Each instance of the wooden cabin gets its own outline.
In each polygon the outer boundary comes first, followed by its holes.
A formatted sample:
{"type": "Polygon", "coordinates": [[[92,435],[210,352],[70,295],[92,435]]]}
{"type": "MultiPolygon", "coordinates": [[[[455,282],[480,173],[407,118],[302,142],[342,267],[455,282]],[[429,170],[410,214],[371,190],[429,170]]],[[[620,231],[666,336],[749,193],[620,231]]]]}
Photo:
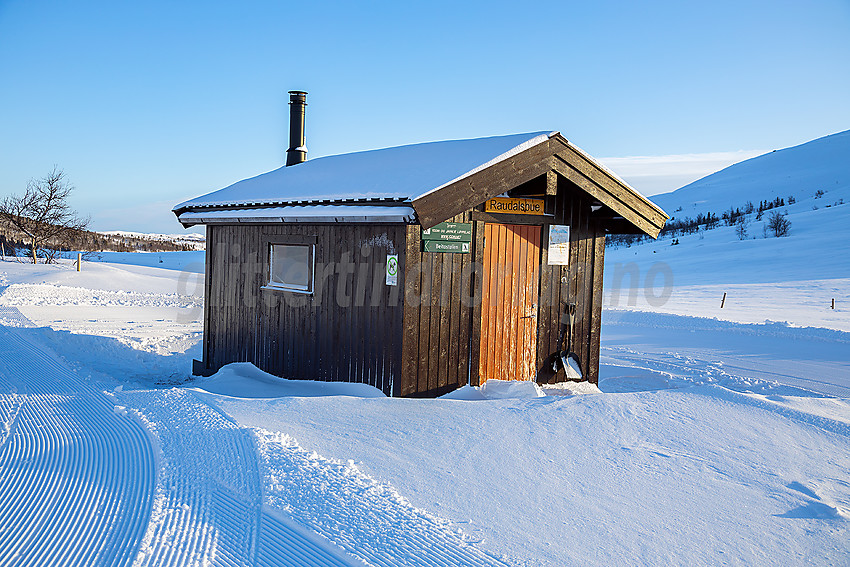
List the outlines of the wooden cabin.
{"type": "Polygon", "coordinates": [[[571,330],[571,350],[578,355],[585,380],[598,382],[605,236],[609,233],[644,233],[656,238],[668,215],[555,131],[420,144],[313,159],[251,178],[176,206],[174,211],[183,226],[206,225],[207,236],[203,360],[196,362],[195,374],[208,374],[231,362],[250,362],[266,372],[286,378],[369,383],[391,396],[436,396],[466,384],[478,385],[489,379],[557,381],[566,379],[555,361],[571,330]],[[575,304],[575,323],[569,329],[568,305],[575,304]]]}

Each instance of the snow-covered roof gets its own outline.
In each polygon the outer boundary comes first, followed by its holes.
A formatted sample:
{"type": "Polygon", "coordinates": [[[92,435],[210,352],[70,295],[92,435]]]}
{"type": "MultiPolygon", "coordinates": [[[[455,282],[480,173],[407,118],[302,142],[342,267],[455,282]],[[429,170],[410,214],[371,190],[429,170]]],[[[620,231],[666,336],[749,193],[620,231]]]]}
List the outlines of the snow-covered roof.
{"type": "Polygon", "coordinates": [[[668,217],[661,209],[556,132],[544,131],[495,137],[425,143],[323,157],[240,181],[223,189],[178,204],[173,210],[184,226],[219,222],[223,223],[246,222],[399,222],[420,224],[424,228],[430,228],[505,191],[553,172],[571,183],[608,209],[606,229],[624,231],[638,230],[656,238],[668,217]],[[350,207],[346,209],[316,208],[308,207],[350,207]],[[379,210],[356,209],[377,206],[379,210]]]}
{"type": "Polygon", "coordinates": [[[535,132],[523,134],[473,139],[432,142],[316,158],[291,167],[282,167],[267,173],[240,181],[223,189],[181,203],[173,208],[181,218],[185,210],[212,207],[228,207],[352,201],[392,200],[409,202],[546,141],[557,132],[535,132]]]}

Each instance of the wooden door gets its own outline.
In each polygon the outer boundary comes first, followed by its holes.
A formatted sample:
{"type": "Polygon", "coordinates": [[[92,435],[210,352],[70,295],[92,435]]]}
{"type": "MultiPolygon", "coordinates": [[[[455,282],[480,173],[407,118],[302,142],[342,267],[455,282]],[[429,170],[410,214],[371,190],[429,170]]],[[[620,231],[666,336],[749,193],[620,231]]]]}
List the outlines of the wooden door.
{"type": "Polygon", "coordinates": [[[479,365],[480,383],[492,378],[506,380],[534,380],[536,375],[537,308],[539,282],[539,270],[541,227],[532,225],[513,225],[484,223],[484,258],[482,291],[480,353],[479,365]]]}

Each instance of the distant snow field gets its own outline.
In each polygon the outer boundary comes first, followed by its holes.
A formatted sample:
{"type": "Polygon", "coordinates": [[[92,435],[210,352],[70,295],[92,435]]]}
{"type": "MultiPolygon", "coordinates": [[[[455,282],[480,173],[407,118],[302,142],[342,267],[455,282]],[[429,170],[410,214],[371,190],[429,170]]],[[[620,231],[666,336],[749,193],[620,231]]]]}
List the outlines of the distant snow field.
{"type": "MultiPolygon", "coordinates": [[[[149,383],[184,382],[193,356],[197,356],[202,331],[203,293],[203,275],[190,271],[147,267],[151,257],[159,254],[125,253],[122,258],[138,258],[142,266],[84,261],[80,273],[75,270],[72,262],[66,261],[51,265],[33,265],[10,261],[0,263],[0,324],[12,326],[33,326],[42,340],[74,366],[87,365],[93,369],[119,373],[127,378],[143,377],[149,383]]],[[[197,252],[184,252],[185,257],[197,259],[197,252]]],[[[183,261],[172,265],[192,263],[183,261]]]]}

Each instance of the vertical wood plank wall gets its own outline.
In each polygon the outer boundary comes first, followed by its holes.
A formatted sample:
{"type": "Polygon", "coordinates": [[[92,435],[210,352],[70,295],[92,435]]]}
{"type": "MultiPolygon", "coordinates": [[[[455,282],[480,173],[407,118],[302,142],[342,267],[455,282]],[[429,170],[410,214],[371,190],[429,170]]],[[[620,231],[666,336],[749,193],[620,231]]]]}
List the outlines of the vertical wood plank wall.
{"type": "Polygon", "coordinates": [[[207,288],[204,341],[205,362],[212,371],[230,362],[250,362],[272,374],[289,378],[369,383],[390,395],[400,395],[403,273],[399,275],[397,287],[385,285],[386,254],[399,254],[400,265],[404,265],[406,226],[363,224],[333,225],[246,225],[208,225],[207,288]],[[268,242],[288,235],[316,238],[315,289],[313,295],[263,289],[268,277],[268,242]]]}
{"type": "MultiPolygon", "coordinates": [[[[437,395],[466,384],[479,385],[480,375],[482,279],[484,222],[474,221],[471,254],[421,253],[421,231],[418,225],[407,226],[405,277],[406,282],[403,323],[402,382],[400,395],[437,395]]],[[[563,372],[553,373],[551,355],[558,350],[559,331],[566,303],[577,303],[577,310],[572,349],[579,357],[586,379],[597,384],[600,341],[605,234],[603,228],[590,219],[591,198],[569,181],[558,175],[554,223],[570,225],[570,266],[548,266],[548,226],[542,226],[536,357],[537,379],[546,382],[566,379],[563,372]]],[[[447,222],[472,222],[472,212],[468,211],[447,222]]]]}
{"type": "Polygon", "coordinates": [[[604,263],[605,232],[601,226],[593,221],[590,216],[591,198],[566,179],[558,175],[558,193],[555,203],[555,224],[570,224],[570,251],[569,266],[548,265],[548,230],[544,229],[541,263],[541,297],[538,321],[538,355],[539,381],[557,381],[565,379],[562,371],[553,376],[551,354],[566,346],[567,339],[564,335],[562,346],[558,345],[560,325],[567,322],[564,306],[568,303],[575,303],[577,307],[575,326],[572,331],[572,350],[578,355],[585,379],[598,384],[598,374],[602,305],[602,283],[604,263]]]}
{"type": "MultiPolygon", "coordinates": [[[[470,360],[470,334],[472,319],[472,272],[473,254],[445,253],[426,253],[421,251],[421,229],[419,225],[409,225],[407,231],[406,264],[404,264],[406,291],[404,303],[402,384],[400,395],[406,396],[417,395],[428,396],[439,395],[468,383],[470,360]]],[[[466,212],[447,220],[447,222],[470,222],[471,212],[466,212]]]]}

